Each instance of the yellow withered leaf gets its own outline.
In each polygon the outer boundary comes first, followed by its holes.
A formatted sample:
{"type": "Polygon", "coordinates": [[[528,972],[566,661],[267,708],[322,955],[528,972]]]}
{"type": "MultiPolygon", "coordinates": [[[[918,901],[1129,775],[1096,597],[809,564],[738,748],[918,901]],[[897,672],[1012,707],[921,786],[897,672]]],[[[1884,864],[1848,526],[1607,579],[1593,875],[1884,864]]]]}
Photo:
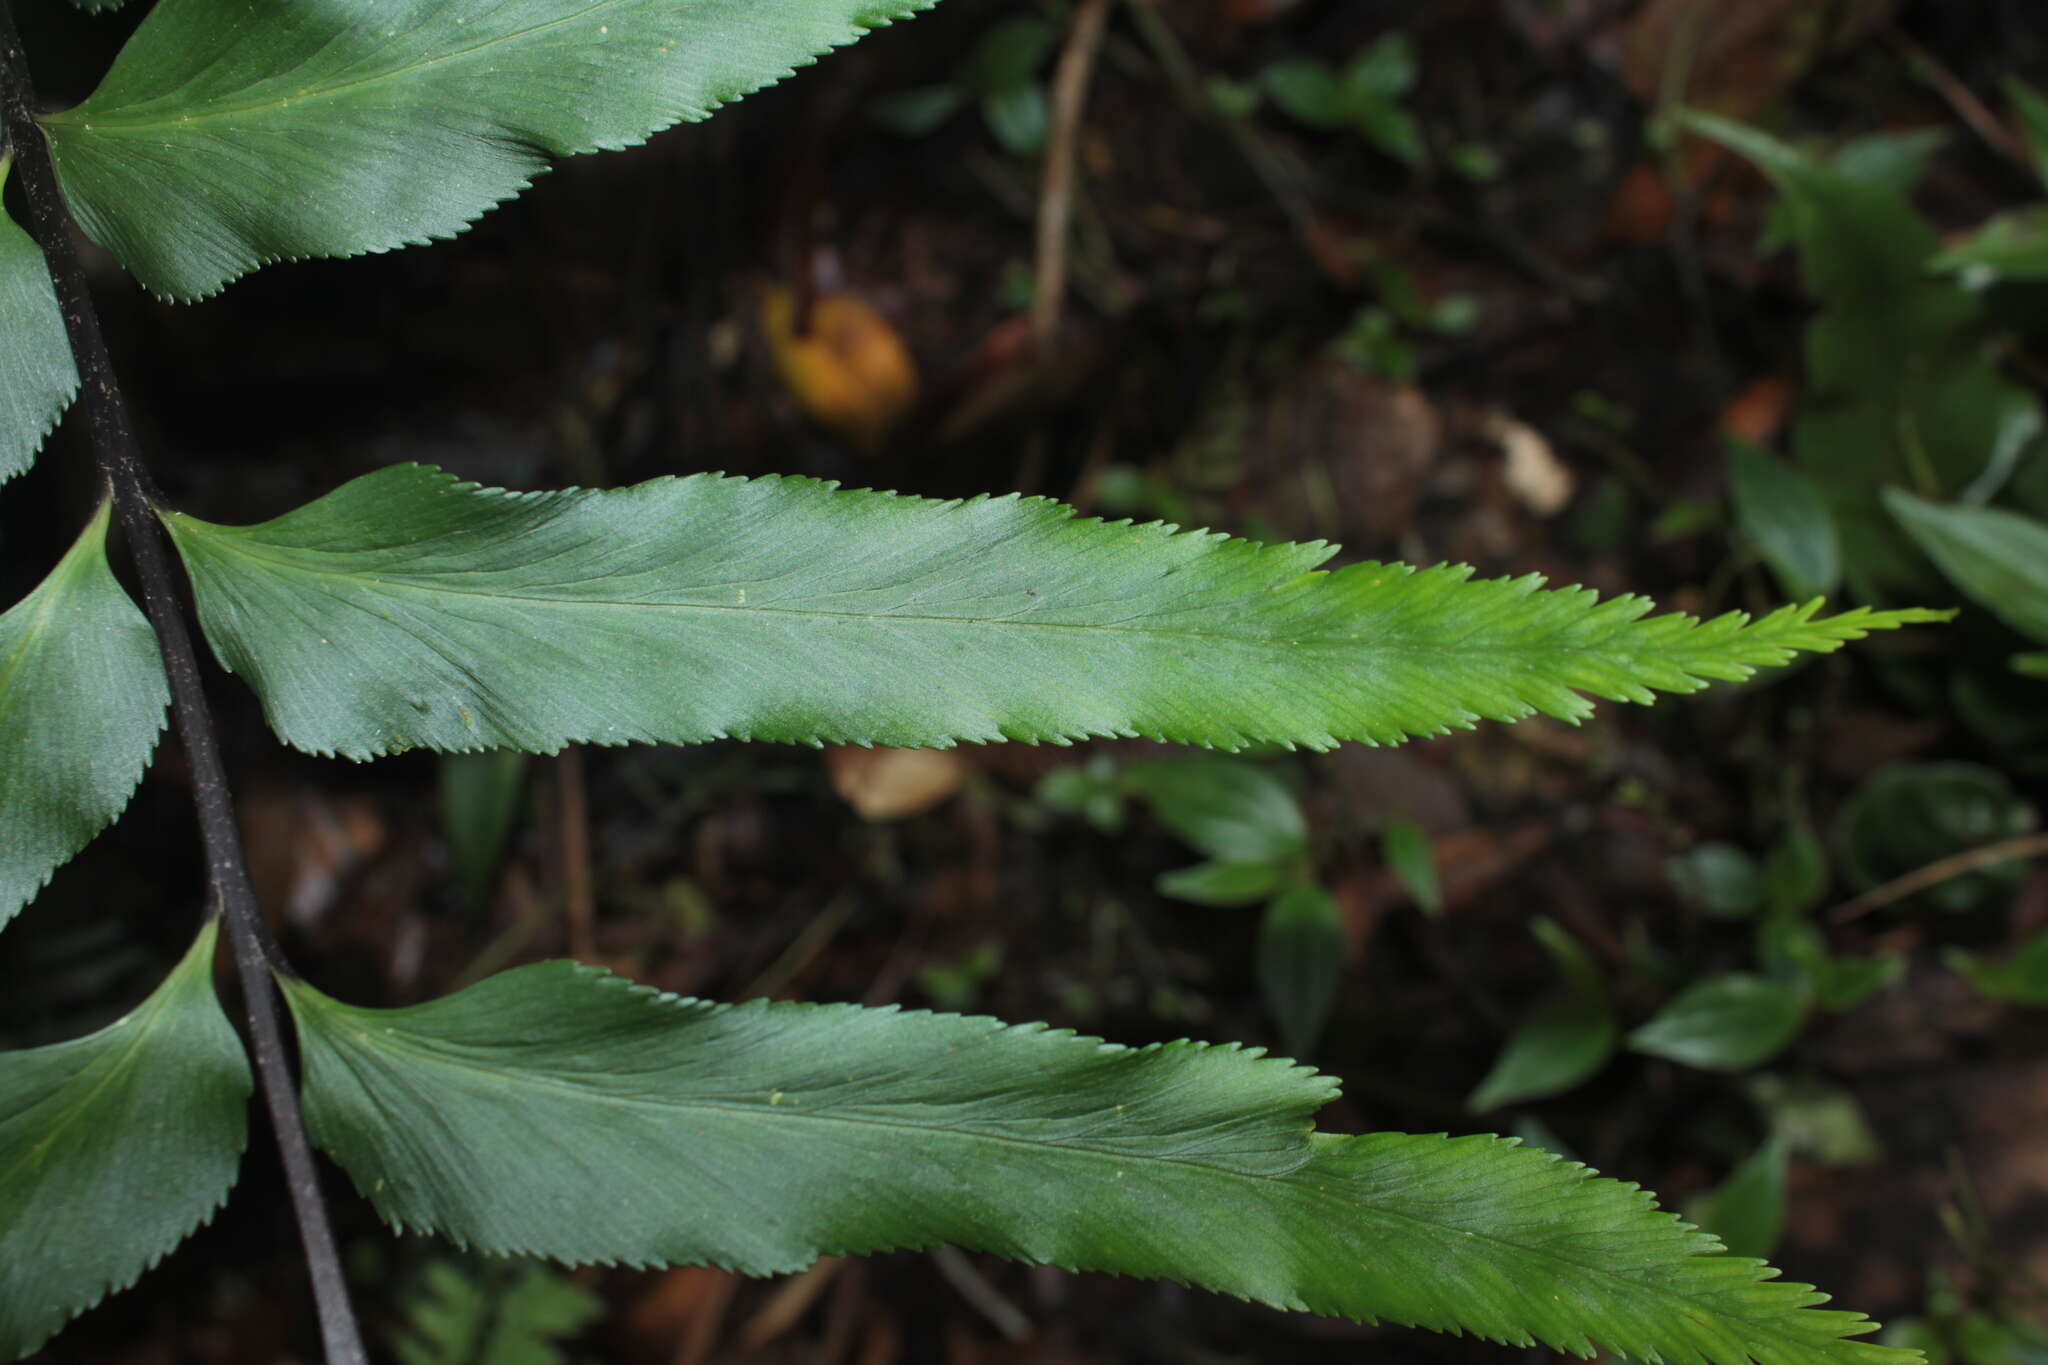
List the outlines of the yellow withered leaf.
{"type": "Polygon", "coordinates": [[[781,378],[808,417],[846,439],[865,455],[876,455],[917,400],[918,380],[915,364],[901,338],[876,309],[858,297],[841,293],[820,294],[812,302],[805,332],[796,332],[796,302],[790,290],[776,285],[765,294],[761,317],[781,378]]]}

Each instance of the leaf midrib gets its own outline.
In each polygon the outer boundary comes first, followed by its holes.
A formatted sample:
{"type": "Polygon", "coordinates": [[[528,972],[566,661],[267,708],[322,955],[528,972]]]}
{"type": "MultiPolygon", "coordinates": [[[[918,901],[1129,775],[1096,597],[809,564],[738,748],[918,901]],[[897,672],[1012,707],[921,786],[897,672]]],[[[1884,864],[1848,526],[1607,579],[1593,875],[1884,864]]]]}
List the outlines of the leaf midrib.
{"type": "MultiPolygon", "coordinates": [[[[1420,653],[1492,656],[1511,654],[1611,654],[1630,659],[1642,654],[1605,641],[1573,644],[1543,640],[1466,645],[1451,641],[1408,641],[1352,635],[1313,634],[1296,637],[1182,629],[1133,624],[1141,615],[1114,622],[1083,623],[1024,619],[1017,616],[966,616],[921,612],[888,613],[837,611],[763,603],[662,602],[541,596],[526,593],[473,591],[441,584],[388,578],[369,573],[308,567],[284,554],[260,552],[261,541],[239,540],[226,552],[275,567],[282,576],[356,584],[367,591],[391,596],[406,593],[575,609],[616,609],[632,611],[771,613],[799,618],[884,623],[926,623],[979,627],[1140,634],[1183,640],[1222,640],[1251,645],[1290,648],[1312,645],[1420,653]]],[[[1685,636],[1666,643],[1662,656],[1676,660],[1685,636]]]]}
{"type": "MultiPolygon", "coordinates": [[[[1112,1162],[1153,1161],[1241,1175],[1251,1174],[1213,1161],[1148,1153],[1120,1156],[1110,1148],[1050,1139],[1030,1139],[964,1128],[802,1108],[703,1100],[668,1102],[610,1095],[550,1074],[521,1069],[516,1074],[522,1082],[588,1100],[594,1095],[614,1105],[659,1113],[705,1111],[763,1119],[774,1113],[818,1121],[950,1136],[966,1141],[984,1141],[1033,1151],[1050,1148],[1112,1162]]],[[[483,1066],[438,1048],[416,1034],[393,1031],[376,1032],[344,1022],[345,1029],[370,1045],[359,1044],[356,1051],[374,1056],[380,1049],[408,1052],[432,1064],[478,1074],[489,1080],[505,1076],[506,1070],[483,1066]]],[[[1303,1162],[1286,1172],[1254,1178],[1282,1179],[1305,1166],[1314,1154],[1305,1139],[1312,1126],[1305,1111],[1301,1116],[1303,1162]]],[[[331,1010],[321,1010],[330,1020],[338,1016],[331,1010]]]]}

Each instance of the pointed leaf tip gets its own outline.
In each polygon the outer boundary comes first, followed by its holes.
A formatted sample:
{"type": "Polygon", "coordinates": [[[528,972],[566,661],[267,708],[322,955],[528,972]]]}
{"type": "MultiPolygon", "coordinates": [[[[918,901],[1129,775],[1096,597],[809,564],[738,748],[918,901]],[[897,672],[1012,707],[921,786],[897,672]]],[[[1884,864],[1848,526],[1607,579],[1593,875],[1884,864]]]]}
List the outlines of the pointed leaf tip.
{"type": "Polygon", "coordinates": [[[949,1243],[1037,1263],[1178,1281],[1278,1307],[1420,1326],[1589,1355],[1596,1349],[1689,1365],[1908,1365],[1913,1355],[1853,1340],[1873,1326],[1857,1314],[1815,1309],[1825,1296],[1732,1256],[1631,1187],[1499,1137],[1311,1134],[1310,1114],[1334,1095],[1329,1080],[1250,1050],[1179,1043],[1131,1050],[1035,1026],[887,1009],[757,1002],[723,1007],[659,994],[570,963],[513,970],[446,999],[395,1011],[346,1007],[301,982],[284,983],[302,1038],[309,1127],[389,1220],[489,1251],[545,1254],[572,1261],[709,1263],[756,1274],[796,1269],[820,1256],[949,1243]]]}
{"type": "Polygon", "coordinates": [[[1470,567],[1359,563],[1324,572],[1329,546],[1258,543],[1162,525],[1094,522],[1046,499],[925,500],[788,478],[693,476],[614,490],[516,494],[479,488],[420,465],[372,473],[270,523],[233,529],[174,514],[166,519],[196,586],[201,618],[219,659],[257,688],[274,728],[298,748],[361,758],[408,748],[556,750],[566,743],[697,742],[720,738],[911,747],[1128,735],[1233,750],[1257,743],[1328,748],[1348,739],[1381,744],[1540,713],[1578,721],[1598,697],[1647,703],[1657,691],[1686,692],[1929,615],[1861,611],[1818,620],[1813,606],[1704,622],[1578,588],[1543,590],[1538,576],[1474,581],[1470,567]]]}

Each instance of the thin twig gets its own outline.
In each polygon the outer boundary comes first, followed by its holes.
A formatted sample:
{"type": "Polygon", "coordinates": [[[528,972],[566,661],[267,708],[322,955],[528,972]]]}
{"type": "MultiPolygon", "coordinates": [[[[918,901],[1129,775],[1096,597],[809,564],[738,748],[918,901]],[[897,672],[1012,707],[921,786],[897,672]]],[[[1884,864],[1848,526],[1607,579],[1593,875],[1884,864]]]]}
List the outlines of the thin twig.
{"type": "Polygon", "coordinates": [[[1944,100],[1971,130],[1992,149],[2017,165],[2031,179],[2036,173],[2035,164],[2023,142],[1959,78],[1930,51],[1894,24],[1884,29],[1884,38],[1901,53],[1915,70],[1944,100]]]}
{"type": "Polygon", "coordinates": [[[73,241],[73,224],[64,205],[47,145],[34,119],[33,89],[8,0],[0,0],[0,119],[20,169],[32,234],[46,258],[81,381],[82,404],[97,468],[115,505],[142,584],[145,608],[156,634],[171,688],[176,729],[187,753],[208,873],[210,912],[225,918],[240,979],[256,1072],[272,1121],[309,1267],[327,1359],[335,1365],[367,1361],[291,1075],[272,973],[291,971],[264,921],[251,886],[222,762],[156,514],[156,491],[142,461],[73,241]]]}
{"type": "Polygon", "coordinates": [[[1847,922],[1945,881],[2000,862],[2048,855],[2048,832],[2012,838],[1942,858],[1894,879],[1839,906],[1831,914],[1836,923],[1847,922]]]}
{"type": "Polygon", "coordinates": [[[1245,119],[1222,112],[1209,97],[1185,49],[1152,0],[1127,0],[1126,8],[1156,62],[1162,67],[1187,112],[1216,122],[1252,172],[1260,180],[1288,220],[1312,262],[1322,269],[1316,245],[1316,212],[1290,172],[1245,119]]]}
{"type": "Polygon", "coordinates": [[[1041,354],[1046,353],[1057,330],[1064,301],[1068,237],[1072,213],[1078,142],[1088,88],[1105,27],[1110,0],[1082,0],[1057,66],[1052,83],[1051,114],[1037,222],[1034,280],[1036,289],[1030,314],[1033,336],[1041,354]]]}

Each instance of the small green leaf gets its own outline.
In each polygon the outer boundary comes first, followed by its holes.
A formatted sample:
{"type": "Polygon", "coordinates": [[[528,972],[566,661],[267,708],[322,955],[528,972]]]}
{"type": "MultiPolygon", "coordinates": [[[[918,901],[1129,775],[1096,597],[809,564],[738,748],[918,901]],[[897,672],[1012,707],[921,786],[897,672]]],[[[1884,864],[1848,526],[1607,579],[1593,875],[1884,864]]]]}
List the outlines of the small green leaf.
{"type": "Polygon", "coordinates": [[[1903,954],[1891,953],[1872,956],[1830,955],[1815,982],[1816,1002],[1829,1013],[1845,1013],[1859,1006],[1880,990],[1888,989],[1903,979],[1907,961],[1903,954]]]}
{"type": "Polygon", "coordinates": [[[105,503],[44,582],[0,617],[0,831],[0,926],[33,897],[50,875],[120,813],[142,776],[163,725],[168,689],[154,633],[108,569],[105,550],[110,504],[105,503]]]}
{"type": "Polygon", "coordinates": [[[1411,166],[1421,165],[1427,158],[1419,124],[1407,110],[1391,104],[1370,104],[1350,111],[1350,124],[1363,138],[1384,153],[1411,166]]]}
{"type": "Polygon", "coordinates": [[[1817,602],[1749,618],[1649,617],[1644,599],[1540,588],[1539,576],[1470,582],[1470,568],[1359,563],[1320,573],[1330,545],[1264,545],[1164,526],[1086,521],[1052,501],[1008,497],[949,502],[840,490],[808,479],[695,476],[616,490],[515,494],[478,488],[422,466],[400,466],[356,480],[312,504],[259,526],[231,529],[172,512],[164,517],[194,582],[201,619],[218,658],[256,687],[272,726],[292,745],[359,758],[414,747],[551,751],[566,743],[695,742],[721,738],[943,747],[961,741],[1054,741],[1115,734],[1236,749],[1257,742],[1328,748],[1346,738],[1381,743],[1540,712],[1576,722],[1594,709],[1586,694],[1649,703],[1656,690],[1687,692],[1901,624],[1944,619],[1939,613],[1854,611],[1821,619],[1817,602]]]}
{"type": "Polygon", "coordinates": [[[911,138],[927,137],[950,119],[963,105],[966,96],[956,85],[938,85],[894,91],[878,97],[867,104],[864,111],[871,120],[889,131],[911,138]]]}
{"type": "Polygon", "coordinates": [[[539,1253],[571,1261],[711,1262],[753,1274],[792,1271],[823,1255],[953,1243],[1031,1263],[1172,1279],[1284,1308],[1459,1331],[1509,1343],[1725,1365],[1911,1365],[1913,1357],[1847,1338],[1872,1328],[1860,1315],[1812,1309],[1823,1297],[1719,1248],[1634,1189],[1498,1138],[1312,1134],[1308,1116],[1334,1093],[1328,1080],[1253,1052],[1180,1043],[1131,1050],[1030,1026],[848,1006],[756,1003],[726,1008],[657,994],[589,969],[559,962],[508,972],[450,998],[395,1011],[345,1007],[297,980],[283,983],[302,1034],[308,1125],[388,1220],[489,1251],[539,1253]]]}
{"type": "Polygon", "coordinates": [[[1805,915],[1825,899],[1830,883],[1829,868],[1825,850],[1809,826],[1802,820],[1789,825],[1765,857],[1762,893],[1765,910],[1776,916],[1805,915]]]}
{"type": "Polygon", "coordinates": [[[1231,907],[1249,905],[1267,899],[1301,874],[1297,863],[1247,860],[1207,862],[1160,874],[1155,887],[1162,896],[1211,907],[1231,907]]]}
{"type": "Polygon", "coordinates": [[[1979,286],[2002,281],[2037,282],[2048,280],[2048,206],[2034,205],[1992,217],[1967,238],[1943,249],[1929,260],[1930,270],[1962,272],[1968,285],[1979,286]]]}
{"type": "Polygon", "coordinates": [[[1300,885],[1283,892],[1267,908],[1260,930],[1257,964],[1262,1000],[1278,1025],[1284,1049],[1297,1058],[1311,1055],[1331,1013],[1342,981],[1345,945],[1340,911],[1335,901],[1320,886],[1300,885]]]}
{"type": "Polygon", "coordinates": [[[1578,942],[1547,918],[1537,918],[1530,928],[1554,960],[1563,979],[1562,987],[1545,998],[1518,1026],[1485,1078],[1467,1100],[1467,1108],[1476,1113],[1564,1093],[1597,1073],[1614,1053],[1619,1032],[1602,973],[1597,964],[1578,942]]]}
{"type": "Polygon", "coordinates": [[[1382,856],[1387,866],[1407,893],[1426,914],[1435,915],[1442,913],[1443,905],[1431,842],[1427,833],[1413,821],[1394,816],[1386,822],[1382,832],[1382,856]]]}
{"type": "Polygon", "coordinates": [[[1820,492],[1811,478],[1751,444],[1730,438],[1728,444],[1731,461],[1731,486],[1739,531],[1765,558],[1784,593],[1798,600],[1831,593],[1839,586],[1841,575],[1840,553],[1834,526],[1820,492]]]}
{"type": "Polygon", "coordinates": [[[1191,755],[1134,765],[1124,775],[1127,787],[1147,799],[1159,820],[1179,838],[1214,860],[1284,863],[1302,857],[1308,848],[1307,822],[1288,787],[1269,770],[1252,761],[1217,755],[1191,755]]]}
{"type": "MultiPolygon", "coordinates": [[[[1980,765],[1948,762],[1895,765],[1877,772],[1852,793],[1838,814],[1832,836],[1846,879],[1857,891],[1867,891],[1951,855],[2023,834],[2035,825],[2036,813],[2001,772],[1980,765]]],[[[1942,880],[1897,903],[1902,907],[1961,912],[2009,893],[2024,877],[2025,863],[2012,859],[1942,880]]]]}
{"type": "Polygon", "coordinates": [[[1036,85],[1020,85],[981,96],[981,111],[991,134],[1007,154],[1020,158],[1033,158],[1043,150],[1049,124],[1049,114],[1043,89],[1036,85]]]}
{"type": "Polygon", "coordinates": [[[1984,474],[1988,455],[2009,447],[2013,434],[2040,430],[2041,400],[2003,374],[1982,297],[1926,270],[1940,243],[1899,186],[1856,177],[1812,158],[1752,128],[1691,111],[1681,122],[1752,161],[1774,181],[1792,223],[1807,287],[1822,307],[1805,337],[1807,392],[1793,431],[1794,459],[1825,497],[1839,539],[1844,579],[1867,601],[1922,594],[1931,581],[1926,561],[1880,505],[1879,495],[1886,486],[1909,486],[1933,497],[1957,493],[1984,474]]]}
{"type": "Polygon", "coordinates": [[[1998,962],[1988,961],[1962,949],[1951,949],[1945,959],[1950,967],[1968,980],[1987,998],[2029,1006],[2048,1006],[2048,929],[2032,935],[2009,959],[1998,962]]]}
{"type": "Polygon", "coordinates": [[[677,122],[698,120],[868,31],[928,7],[932,0],[448,0],[400,5],[306,5],[293,0],[254,0],[227,12],[212,0],[163,0],[151,10],[90,99],[43,120],[67,199],[84,229],[158,295],[186,300],[208,295],[257,266],[285,258],[356,255],[452,236],[490,208],[524,190],[551,158],[632,145],[677,122]]]}
{"type": "Polygon", "coordinates": [[[1664,1006],[1651,1020],[1630,1033],[1628,1041],[1630,1049],[1703,1069],[1735,1071],[1757,1065],[1780,1053],[1797,1036],[1805,1015],[1805,993],[1799,985],[1779,979],[1747,974],[1727,974],[1698,981],[1664,1006]]]}
{"type": "Polygon", "coordinates": [[[1732,1172],[1726,1181],[1705,1200],[1694,1219],[1704,1231],[1718,1237],[1731,1255],[1766,1259],[1775,1251],[1782,1236],[1785,1221],[1789,1144],[1781,1137],[1772,1137],[1732,1172]]]}
{"type": "Polygon", "coordinates": [[[1971,599],[2037,643],[2048,644],[2048,522],[2004,509],[1934,503],[1897,488],[1886,490],[1883,498],[1891,513],[1948,578],[1971,599]]]}
{"type": "Polygon", "coordinates": [[[1843,1087],[1804,1076],[1795,1078],[1765,1071],[1746,1078],[1745,1086],[1754,1102],[1768,1115],[1772,1131],[1785,1139],[1793,1153],[1827,1166],[1869,1165],[1883,1158],[1883,1150],[1852,1093],[1843,1087]]]}
{"type": "Polygon", "coordinates": [[[1412,43],[1405,34],[1393,31],[1357,53],[1345,69],[1343,80],[1347,96],[1351,99],[1385,104],[1398,100],[1413,88],[1417,75],[1417,63],[1412,43]]]}
{"type": "Polygon", "coordinates": [[[1764,889],[1763,871],[1751,855],[1730,843],[1705,841],[1668,861],[1667,871],[1675,888],[1691,902],[1712,916],[1737,919],[1755,913],[1762,905],[1764,889]]]}
{"type": "Polygon", "coordinates": [[[1347,116],[1342,86],[1336,75],[1325,63],[1312,59],[1304,58],[1270,64],[1259,72],[1259,82],[1267,94],[1282,111],[1298,121],[1316,128],[1329,129],[1341,126],[1347,116]]]}
{"type": "Polygon", "coordinates": [[[556,1344],[561,1338],[573,1336],[605,1315],[607,1305],[602,1297],[543,1265],[487,1262],[475,1274],[444,1258],[428,1263],[422,1288],[405,1302],[403,1324],[390,1342],[402,1365],[567,1365],[568,1357],[556,1344]]]}
{"type": "Polygon", "coordinates": [[[1125,825],[1124,792],[1115,763],[1107,755],[1095,754],[1084,764],[1071,764],[1055,770],[1041,781],[1035,794],[1040,802],[1057,813],[1085,818],[1099,833],[1113,836],[1121,833],[1125,825]]]}
{"type": "MultiPolygon", "coordinates": [[[[78,382],[68,336],[41,249],[4,211],[0,211],[0,483],[26,470],[78,390],[78,382]]],[[[0,188],[5,186],[10,158],[0,153],[0,188]]]]}
{"type": "Polygon", "coordinates": [[[244,1051],[213,995],[212,969],[218,921],[209,921],[172,975],[136,1009],[105,1029],[68,1043],[0,1054],[0,1360],[31,1352],[70,1319],[133,1282],[213,1215],[235,1180],[245,1137],[250,1078],[244,1051]]]}
{"type": "Polygon", "coordinates": [[[515,751],[495,750],[480,753],[444,755],[439,765],[439,799],[441,823],[462,894],[471,906],[480,906],[488,899],[518,814],[528,756],[515,751]]]}
{"type": "Polygon", "coordinates": [[[1052,26],[1040,18],[1018,14],[998,22],[982,35],[961,74],[961,83],[974,94],[985,96],[1009,92],[1032,83],[1037,71],[1051,51],[1057,36],[1052,26]]]}

